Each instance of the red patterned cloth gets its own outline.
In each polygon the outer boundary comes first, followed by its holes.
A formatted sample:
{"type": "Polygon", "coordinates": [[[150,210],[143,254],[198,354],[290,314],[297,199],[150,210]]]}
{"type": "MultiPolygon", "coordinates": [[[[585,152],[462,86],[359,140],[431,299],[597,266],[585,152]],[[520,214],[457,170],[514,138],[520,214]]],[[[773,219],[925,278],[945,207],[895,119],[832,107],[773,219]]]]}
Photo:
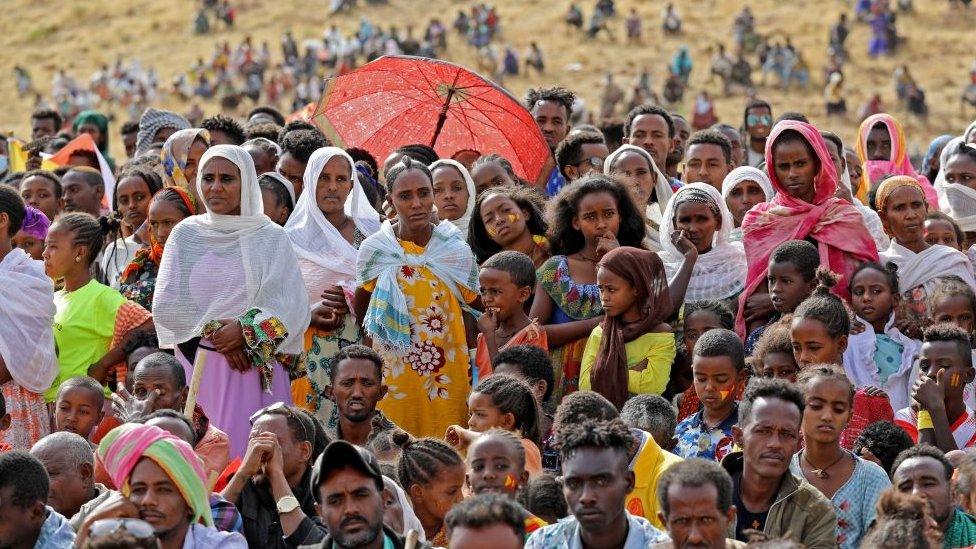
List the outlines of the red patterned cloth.
{"type": "Polygon", "coordinates": [[[855,441],[862,431],[868,426],[878,421],[892,422],[894,418],[894,413],[887,396],[871,396],[859,389],[855,394],[851,420],[841,436],[841,446],[848,450],[852,450],[855,441]]]}

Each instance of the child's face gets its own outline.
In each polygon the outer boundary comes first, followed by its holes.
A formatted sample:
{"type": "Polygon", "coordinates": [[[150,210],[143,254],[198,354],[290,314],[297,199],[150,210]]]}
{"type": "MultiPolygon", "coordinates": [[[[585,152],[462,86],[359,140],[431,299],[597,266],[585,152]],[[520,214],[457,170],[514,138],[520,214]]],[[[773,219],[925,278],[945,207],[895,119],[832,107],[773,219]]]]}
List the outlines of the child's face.
{"type": "Polygon", "coordinates": [[[91,433],[102,419],[103,412],[98,399],[90,389],[82,387],[71,387],[60,392],[56,401],[55,420],[56,430],[71,432],[88,439],[91,433]]]}
{"type": "Polygon", "coordinates": [[[517,203],[507,196],[500,194],[493,194],[482,201],[479,214],[489,237],[497,244],[503,248],[517,241],[527,231],[526,222],[531,215],[519,207],[517,203]]]}
{"type": "Polygon", "coordinates": [[[511,430],[514,426],[514,416],[510,413],[502,413],[493,403],[491,396],[482,393],[474,392],[468,397],[468,411],[469,415],[468,426],[471,430],[478,432],[484,432],[492,428],[497,427],[511,430]]]}
{"type": "Polygon", "coordinates": [[[519,364],[502,362],[495,366],[493,370],[495,374],[501,374],[506,375],[520,379],[526,382],[532,389],[533,395],[539,404],[543,404],[545,394],[548,388],[546,381],[542,379],[533,379],[527,376],[519,364]]]}
{"type": "Polygon", "coordinates": [[[920,374],[939,381],[945,392],[946,401],[963,398],[963,391],[966,384],[972,381],[976,372],[968,363],[967,357],[963,356],[963,352],[969,353],[969,349],[962,350],[955,342],[938,341],[923,343],[920,353],[919,362],[920,374]],[[941,372],[942,380],[938,379],[941,372]]]}
{"type": "Polygon", "coordinates": [[[897,302],[897,297],[892,291],[888,277],[875,269],[866,269],[859,272],[853,279],[851,287],[851,305],[857,315],[869,323],[886,322],[897,302]]]}
{"type": "Polygon", "coordinates": [[[42,256],[44,249],[44,241],[36,238],[22,231],[18,231],[11,240],[13,246],[23,250],[35,260],[43,260],[42,256]]]}
{"type": "Polygon", "coordinates": [[[70,230],[64,229],[55,224],[48,233],[45,242],[45,247],[42,253],[46,274],[53,279],[63,278],[76,265],[84,265],[87,269],[87,258],[82,256],[87,254],[82,246],[76,246],[73,242],[73,234],[70,230]]]}
{"type": "Polygon", "coordinates": [[[710,411],[728,409],[736,399],[734,395],[736,385],[742,376],[741,372],[736,370],[730,358],[723,356],[710,357],[694,356],[692,361],[693,379],[695,390],[705,409],[710,411]]]}
{"type": "Polygon", "coordinates": [[[697,310],[685,318],[683,337],[683,343],[688,357],[692,356],[694,347],[698,339],[706,332],[715,329],[723,328],[720,318],[714,312],[707,310],[697,310]]]}
{"type": "Polygon", "coordinates": [[[798,368],[796,360],[792,352],[778,352],[773,352],[767,353],[763,360],[762,368],[760,373],[762,377],[782,379],[795,384],[798,373],[798,368]]]}
{"type": "Polygon", "coordinates": [[[488,268],[481,268],[479,276],[482,298],[482,302],[487,309],[494,309],[497,320],[506,320],[512,317],[513,313],[520,311],[524,303],[531,294],[532,289],[528,286],[520,288],[513,282],[510,274],[505,271],[488,268]]]}
{"type": "Polygon", "coordinates": [[[807,366],[825,363],[832,364],[840,364],[847,342],[847,335],[842,335],[835,338],[830,336],[825,325],[818,320],[806,318],[797,318],[792,321],[791,332],[791,338],[795,360],[801,368],[807,366]]]}
{"type": "Polygon", "coordinates": [[[974,314],[973,305],[967,297],[963,295],[948,295],[940,298],[933,304],[932,317],[935,322],[949,322],[956,325],[968,334],[972,333],[974,329],[974,314]]]}
{"type": "Polygon", "coordinates": [[[942,219],[927,219],[924,224],[925,238],[926,242],[933,245],[940,244],[962,251],[962,243],[958,241],[956,233],[953,226],[947,221],[942,219]]]}
{"type": "Polygon", "coordinates": [[[805,406],[801,427],[806,440],[814,440],[821,443],[831,443],[839,439],[851,416],[850,392],[847,386],[839,380],[818,377],[810,381],[807,386],[804,394],[805,406]]]}
{"type": "Polygon", "coordinates": [[[490,437],[481,437],[470,446],[467,455],[467,466],[466,483],[475,495],[490,493],[506,495],[514,498],[519,488],[527,478],[527,473],[523,467],[519,467],[518,454],[511,444],[501,439],[490,437]]]}
{"type": "Polygon", "coordinates": [[[433,478],[429,484],[423,485],[414,484],[410,489],[411,500],[415,508],[421,507],[428,515],[442,521],[452,507],[463,499],[462,488],[465,481],[465,466],[461,464],[445,467],[433,478]]]}
{"type": "Polygon", "coordinates": [[[792,312],[802,301],[810,296],[816,284],[815,280],[804,280],[802,274],[792,262],[771,262],[769,266],[767,279],[769,292],[774,309],[780,313],[792,312]]]}
{"type": "Polygon", "coordinates": [[[597,271],[597,282],[600,294],[601,304],[607,317],[615,317],[623,315],[636,306],[637,296],[636,289],[626,280],[605,267],[599,267],[597,271]]]}
{"type": "Polygon", "coordinates": [[[573,227],[582,233],[585,241],[593,242],[602,237],[610,236],[615,238],[619,229],[620,218],[616,200],[609,192],[595,192],[583,196],[579,201],[576,217],[572,221],[573,227]]]}

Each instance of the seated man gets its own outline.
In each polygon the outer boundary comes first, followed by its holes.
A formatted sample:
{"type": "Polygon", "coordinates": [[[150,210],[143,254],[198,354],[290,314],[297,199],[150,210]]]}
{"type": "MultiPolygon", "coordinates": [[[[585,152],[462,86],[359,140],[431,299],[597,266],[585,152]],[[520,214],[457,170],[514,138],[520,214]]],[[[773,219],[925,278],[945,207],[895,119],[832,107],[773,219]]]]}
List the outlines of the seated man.
{"type": "Polygon", "coordinates": [[[675,465],[667,470],[659,481],[658,492],[661,503],[660,519],[665,523],[672,542],[658,544],[657,549],[692,547],[708,547],[712,549],[735,549],[745,547],[746,543],[726,538],[730,526],[735,522],[736,509],[732,502],[732,480],[717,462],[698,458],[691,458],[675,465]]]}
{"type": "Polygon", "coordinates": [[[383,382],[383,362],[379,355],[369,347],[358,345],[350,345],[337,352],[333,357],[330,384],[326,389],[329,397],[335,402],[339,420],[333,431],[328,433],[332,440],[346,440],[353,444],[365,446],[375,437],[383,432],[396,429],[396,425],[382,414],[375,406],[386,396],[388,388],[383,382]]]}
{"type": "Polygon", "coordinates": [[[62,515],[47,505],[49,490],[49,480],[42,463],[25,451],[11,451],[0,455],[0,547],[33,547],[47,549],[68,549],[73,547],[75,535],[68,522],[62,515]]]}
{"type": "Polygon", "coordinates": [[[238,533],[218,531],[214,526],[203,463],[186,442],[155,426],[128,423],[109,431],[99,444],[98,454],[116,486],[126,486],[125,495],[115,494],[90,513],[79,530],[79,546],[84,546],[91,524],[102,519],[136,518],[147,521],[153,528],[162,547],[194,547],[247,548],[244,538],[238,533]]]}
{"type": "Polygon", "coordinates": [[[561,453],[563,476],[563,492],[573,516],[535,532],[526,544],[526,548],[541,549],[580,547],[623,548],[646,547],[669,539],[666,534],[653,526],[647,519],[629,514],[624,506],[628,494],[635,486],[635,474],[628,469],[629,453],[634,439],[626,426],[619,418],[609,421],[586,420],[579,423],[560,424],[557,428],[556,443],[561,453]]]}
{"type": "MultiPolygon", "coordinates": [[[[402,549],[406,544],[406,540],[384,524],[383,478],[378,461],[371,453],[346,441],[340,440],[331,443],[317,460],[312,470],[311,487],[319,514],[329,534],[300,547],[304,549],[374,549],[387,548],[402,549]]],[[[410,531],[412,546],[418,549],[430,549],[428,544],[417,541],[415,531],[410,531]]]]}
{"type": "Polygon", "coordinates": [[[80,510],[84,504],[98,505],[110,495],[110,490],[94,480],[94,453],[88,441],[76,434],[68,432],[55,432],[41,439],[31,448],[31,455],[41,461],[47,471],[50,481],[49,505],[65,517],[70,519],[72,527],[76,529],[82,524],[80,510]]]}
{"type": "Polygon", "coordinates": [[[976,518],[955,507],[953,499],[951,479],[953,474],[952,466],[940,450],[931,445],[923,443],[912,447],[900,453],[892,467],[892,486],[902,493],[918,495],[925,499],[931,511],[931,515],[943,536],[944,548],[968,547],[976,543],[976,518]]]}
{"type": "Polygon", "coordinates": [[[448,531],[449,548],[463,549],[519,549],[524,546],[525,530],[524,521],[528,513],[517,503],[513,500],[497,494],[485,494],[466,499],[452,508],[445,518],[448,531]]]}

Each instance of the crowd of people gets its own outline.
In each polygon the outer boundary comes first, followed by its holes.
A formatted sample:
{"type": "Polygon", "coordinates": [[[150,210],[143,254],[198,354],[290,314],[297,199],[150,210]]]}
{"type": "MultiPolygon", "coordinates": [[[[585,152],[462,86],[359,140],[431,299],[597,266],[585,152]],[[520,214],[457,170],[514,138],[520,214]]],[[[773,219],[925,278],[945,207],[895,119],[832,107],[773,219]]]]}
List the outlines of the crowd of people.
{"type": "MultiPolygon", "coordinates": [[[[735,126],[694,107],[687,117],[650,102],[632,104],[622,122],[597,127],[580,123],[576,93],[563,87],[536,87],[523,100],[557,166],[544,185],[532,186],[499,151],[441,151],[404,141],[385,159],[354,146],[339,148],[310,120],[286,118],[273,104],[261,104],[240,119],[222,115],[191,117],[149,106],[117,129],[103,112],[38,108],[30,114],[31,135],[0,142],[0,359],[0,547],[325,548],[644,548],[648,547],[971,548],[976,538],[976,122],[959,135],[937,135],[919,166],[912,164],[899,118],[880,111],[865,117],[852,144],[802,114],[749,98],[735,126]],[[110,139],[124,143],[125,159],[111,155],[110,139]]],[[[492,7],[479,5],[470,14],[464,36],[500,32],[492,7]]],[[[751,41],[747,12],[736,18],[735,41],[751,41]]],[[[99,87],[118,93],[120,64],[99,87]]],[[[680,15],[668,5],[664,20],[680,33],[680,15]]],[[[615,17],[613,1],[602,0],[599,17],[615,17]]],[[[687,61],[675,59],[678,79],[687,61]]]]}

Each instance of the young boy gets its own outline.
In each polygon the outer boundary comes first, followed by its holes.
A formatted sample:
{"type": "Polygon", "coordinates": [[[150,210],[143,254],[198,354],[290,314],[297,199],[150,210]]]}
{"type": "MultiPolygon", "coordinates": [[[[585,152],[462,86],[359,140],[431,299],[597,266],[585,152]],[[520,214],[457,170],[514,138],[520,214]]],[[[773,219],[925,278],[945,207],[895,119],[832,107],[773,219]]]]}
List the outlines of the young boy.
{"type": "Polygon", "coordinates": [[[707,331],[696,343],[692,363],[695,390],[703,408],[693,415],[686,418],[677,425],[675,435],[677,442],[674,452],[684,458],[695,457],[719,461],[733,449],[732,427],[738,422],[738,407],[734,396],[736,387],[745,381],[746,370],[743,346],[734,332],[723,329],[707,331]]]}
{"type": "Polygon", "coordinates": [[[521,252],[503,251],[492,256],[482,264],[479,279],[485,312],[477,321],[479,331],[475,361],[477,368],[477,381],[485,378],[492,373],[492,362],[499,351],[511,345],[530,344],[548,350],[547,336],[544,328],[532,322],[525,313],[524,305],[531,297],[535,282],[535,269],[531,258],[521,252]]]}
{"type": "Polygon", "coordinates": [[[751,355],[757,340],[767,328],[786,314],[794,311],[798,305],[811,295],[816,286],[816,271],[820,264],[819,252],[815,246],[809,242],[801,240],[791,240],[780,244],[772,253],[769,260],[767,285],[770,298],[774,311],[763,324],[755,326],[750,322],[745,347],[746,354],[751,355]]]}
{"type": "Polygon", "coordinates": [[[81,376],[68,379],[62,383],[58,391],[55,403],[55,430],[73,432],[89,441],[92,433],[103,418],[104,395],[102,385],[92,377],[81,376]]]}
{"type": "Polygon", "coordinates": [[[924,332],[919,361],[919,379],[915,382],[912,392],[912,400],[920,405],[918,413],[909,406],[896,412],[894,421],[917,443],[931,443],[944,452],[967,449],[976,445],[976,418],[973,411],[966,406],[963,397],[964,386],[971,382],[976,375],[974,371],[969,336],[954,324],[940,323],[929,327],[924,332]]]}

